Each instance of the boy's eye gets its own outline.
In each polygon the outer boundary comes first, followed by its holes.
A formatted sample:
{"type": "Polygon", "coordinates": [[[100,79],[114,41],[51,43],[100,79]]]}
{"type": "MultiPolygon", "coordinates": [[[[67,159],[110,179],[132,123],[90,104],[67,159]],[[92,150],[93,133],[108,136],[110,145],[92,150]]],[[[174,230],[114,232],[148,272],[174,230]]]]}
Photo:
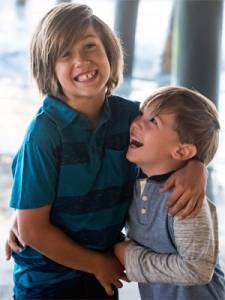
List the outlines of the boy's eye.
{"type": "Polygon", "coordinates": [[[158,125],[157,121],[156,121],[155,117],[152,117],[152,119],[151,117],[149,121],[154,124],[157,125],[158,125]]]}
{"type": "Polygon", "coordinates": [[[89,43],[85,45],[85,47],[87,50],[91,50],[95,48],[96,48],[96,44],[94,43],[89,43]]]}
{"type": "Polygon", "coordinates": [[[139,109],[138,116],[142,116],[143,114],[144,113],[140,110],[139,109]]]}
{"type": "Polygon", "coordinates": [[[61,56],[61,58],[68,58],[70,55],[70,51],[68,51],[64,52],[61,56]]]}

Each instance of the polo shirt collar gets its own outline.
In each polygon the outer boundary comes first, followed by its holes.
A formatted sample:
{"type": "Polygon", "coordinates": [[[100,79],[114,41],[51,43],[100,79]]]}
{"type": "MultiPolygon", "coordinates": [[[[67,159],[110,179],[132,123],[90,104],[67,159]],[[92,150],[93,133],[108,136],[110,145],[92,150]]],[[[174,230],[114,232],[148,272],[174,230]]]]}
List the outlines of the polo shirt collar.
{"type": "Polygon", "coordinates": [[[99,128],[110,119],[111,115],[111,111],[108,97],[106,97],[104,102],[103,104],[101,117],[98,124],[97,128],[99,128]]]}
{"type": "Polygon", "coordinates": [[[67,104],[56,98],[52,96],[46,96],[44,100],[43,107],[44,112],[54,121],[57,125],[61,129],[65,127],[69,124],[77,117],[78,113],[67,105],[67,104]]]}
{"type": "Polygon", "coordinates": [[[151,180],[157,182],[162,182],[167,180],[175,171],[176,170],[171,171],[167,173],[158,175],[154,175],[149,177],[144,173],[143,173],[141,169],[139,167],[137,174],[137,179],[144,179],[151,180]]]}
{"type": "MultiPolygon", "coordinates": [[[[45,97],[43,105],[43,109],[46,114],[48,114],[51,119],[56,123],[58,127],[62,129],[64,128],[71,123],[74,119],[80,115],[81,117],[81,114],[67,105],[67,104],[60,100],[55,97],[49,95],[45,97]]],[[[111,111],[108,99],[106,98],[103,105],[102,117],[101,118],[98,127],[102,126],[101,125],[109,120],[111,115],[111,111]]]]}

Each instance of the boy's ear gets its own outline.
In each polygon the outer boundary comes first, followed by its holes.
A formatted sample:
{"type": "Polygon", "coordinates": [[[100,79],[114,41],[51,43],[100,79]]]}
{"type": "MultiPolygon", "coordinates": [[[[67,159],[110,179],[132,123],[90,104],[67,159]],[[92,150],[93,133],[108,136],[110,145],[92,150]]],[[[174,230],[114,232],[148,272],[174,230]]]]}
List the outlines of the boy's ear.
{"type": "Polygon", "coordinates": [[[187,160],[195,156],[197,152],[197,149],[195,145],[191,144],[180,144],[172,151],[172,155],[173,159],[180,160],[187,160]]]}

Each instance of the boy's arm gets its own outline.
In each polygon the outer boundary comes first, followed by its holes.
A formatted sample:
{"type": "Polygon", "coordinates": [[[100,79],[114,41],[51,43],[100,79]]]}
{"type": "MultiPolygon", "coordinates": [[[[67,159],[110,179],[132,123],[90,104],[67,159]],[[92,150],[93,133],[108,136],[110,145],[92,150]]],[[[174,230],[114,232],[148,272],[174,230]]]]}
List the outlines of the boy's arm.
{"type": "Polygon", "coordinates": [[[133,242],[128,245],[125,252],[125,266],[128,279],[132,281],[145,282],[152,282],[171,283],[179,285],[185,285],[206,284],[210,281],[213,274],[218,253],[218,239],[217,220],[215,208],[210,209],[211,204],[204,200],[204,205],[197,217],[186,220],[174,220],[174,235],[178,254],[159,254],[140,246],[133,242]]]}
{"type": "Polygon", "coordinates": [[[24,241],[25,244],[37,250],[54,261],[69,268],[75,269],[94,274],[110,296],[113,290],[111,285],[115,285],[119,289],[122,285],[118,278],[125,279],[124,272],[123,274],[124,269],[117,259],[111,254],[101,253],[84,247],[75,242],[61,230],[50,223],[49,218],[51,207],[51,205],[35,209],[17,210],[18,221],[18,230],[20,238],[24,241]]]}
{"type": "Polygon", "coordinates": [[[181,218],[187,218],[195,217],[198,213],[203,205],[203,201],[205,197],[206,190],[207,176],[207,169],[204,164],[199,161],[193,159],[188,162],[186,166],[172,174],[169,178],[165,183],[161,191],[164,192],[168,190],[173,187],[173,191],[169,198],[167,202],[167,207],[171,215],[181,218]]]}

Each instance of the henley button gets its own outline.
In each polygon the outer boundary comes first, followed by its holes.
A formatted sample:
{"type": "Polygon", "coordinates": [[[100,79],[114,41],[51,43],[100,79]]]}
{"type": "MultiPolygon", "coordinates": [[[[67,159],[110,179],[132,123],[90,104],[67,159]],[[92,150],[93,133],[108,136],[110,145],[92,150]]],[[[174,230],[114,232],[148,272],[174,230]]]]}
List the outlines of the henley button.
{"type": "Polygon", "coordinates": [[[146,209],[144,208],[141,209],[141,214],[145,214],[146,213],[146,209]]]}
{"type": "Polygon", "coordinates": [[[148,199],[148,197],[147,196],[143,196],[142,199],[143,201],[147,201],[148,199]]]}

